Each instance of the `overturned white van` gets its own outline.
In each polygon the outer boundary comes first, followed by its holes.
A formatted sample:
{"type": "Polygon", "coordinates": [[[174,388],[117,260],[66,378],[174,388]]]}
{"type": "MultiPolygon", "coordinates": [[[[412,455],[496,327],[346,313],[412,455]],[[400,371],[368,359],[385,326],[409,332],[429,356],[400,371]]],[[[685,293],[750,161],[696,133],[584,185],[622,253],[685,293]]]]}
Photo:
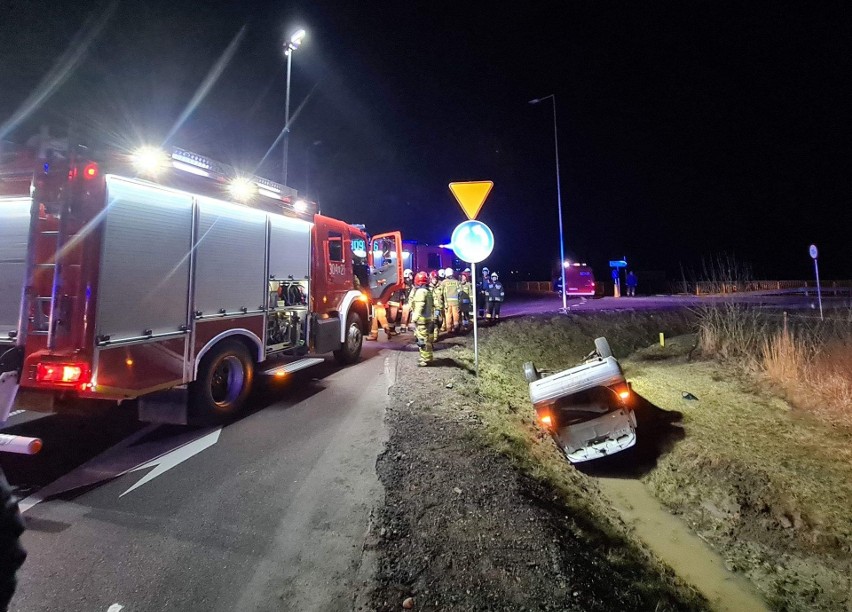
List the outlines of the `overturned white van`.
{"type": "Polygon", "coordinates": [[[612,355],[608,342],[603,337],[595,339],[595,349],[577,366],[555,373],[539,372],[531,361],[524,364],[525,377],[529,383],[530,397],[536,412],[538,422],[548,430],[571,463],[577,463],[609,456],[634,446],[636,442],[636,417],[630,406],[631,391],[618,362],[612,355]]]}

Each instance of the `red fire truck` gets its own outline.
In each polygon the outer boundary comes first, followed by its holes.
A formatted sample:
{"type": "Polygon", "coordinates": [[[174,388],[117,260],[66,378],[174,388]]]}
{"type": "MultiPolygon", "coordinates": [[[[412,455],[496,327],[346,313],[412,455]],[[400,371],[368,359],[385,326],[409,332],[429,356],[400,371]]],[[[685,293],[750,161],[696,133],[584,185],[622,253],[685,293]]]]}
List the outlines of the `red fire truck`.
{"type": "Polygon", "coordinates": [[[15,407],[47,412],[84,405],[91,400],[119,401],[138,398],[140,419],[157,422],[183,423],[216,419],[241,409],[257,373],[283,377],[324,360],[316,356],[331,352],[343,364],[358,360],[374,300],[383,299],[400,286],[402,275],[401,236],[396,232],[369,237],[362,227],[317,214],[315,205],[298,199],[291,189],[184,150],[165,152],[147,148],[134,155],[70,156],[40,159],[9,156],[0,169],[0,423],[15,407]]]}

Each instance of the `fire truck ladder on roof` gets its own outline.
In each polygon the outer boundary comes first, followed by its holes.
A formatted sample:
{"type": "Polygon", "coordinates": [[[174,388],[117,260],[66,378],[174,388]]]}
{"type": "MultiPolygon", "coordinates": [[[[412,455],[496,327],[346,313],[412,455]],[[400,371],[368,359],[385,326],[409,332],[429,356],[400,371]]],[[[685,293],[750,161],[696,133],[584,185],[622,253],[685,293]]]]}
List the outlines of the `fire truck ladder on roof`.
{"type": "Polygon", "coordinates": [[[31,280],[33,290],[39,293],[33,296],[34,304],[32,320],[33,326],[32,333],[36,335],[47,335],[47,349],[55,349],[57,326],[63,323],[62,319],[70,310],[72,305],[66,301],[75,297],[66,295],[65,301],[60,300],[63,287],[64,267],[80,267],[80,263],[62,262],[69,256],[65,251],[75,235],[68,235],[68,224],[69,196],[65,195],[57,202],[39,203],[38,220],[34,219],[37,230],[35,234],[35,252],[47,253],[47,261],[33,261],[31,270],[28,270],[28,276],[31,280]],[[42,213],[53,216],[57,221],[57,229],[43,229],[39,227],[42,221],[42,213]],[[53,238],[52,248],[48,249],[38,248],[53,238]],[[49,274],[52,278],[48,289],[42,274],[49,274]]]}

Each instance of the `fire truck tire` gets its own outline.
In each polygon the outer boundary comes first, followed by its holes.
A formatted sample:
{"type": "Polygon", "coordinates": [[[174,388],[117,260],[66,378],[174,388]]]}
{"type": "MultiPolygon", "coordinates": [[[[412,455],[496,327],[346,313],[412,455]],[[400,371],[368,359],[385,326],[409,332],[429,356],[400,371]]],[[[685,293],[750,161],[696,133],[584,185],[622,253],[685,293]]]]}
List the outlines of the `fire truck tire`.
{"type": "Polygon", "coordinates": [[[345,341],[339,350],[334,351],[335,360],[342,364],[351,364],[357,362],[360,357],[363,344],[363,330],[361,318],[359,314],[355,312],[350,312],[347,317],[345,341]]]}
{"type": "Polygon", "coordinates": [[[254,364],[248,351],[244,345],[232,340],[226,340],[212,348],[202,359],[199,365],[197,379],[189,386],[189,416],[193,422],[204,423],[215,422],[237,413],[242,409],[251,390],[254,373],[254,364]]]}
{"type": "Polygon", "coordinates": [[[2,471],[0,471],[0,610],[6,610],[15,590],[16,582],[16,573],[26,558],[26,553],[21,546],[19,538],[24,530],[24,525],[15,499],[2,471]]]}

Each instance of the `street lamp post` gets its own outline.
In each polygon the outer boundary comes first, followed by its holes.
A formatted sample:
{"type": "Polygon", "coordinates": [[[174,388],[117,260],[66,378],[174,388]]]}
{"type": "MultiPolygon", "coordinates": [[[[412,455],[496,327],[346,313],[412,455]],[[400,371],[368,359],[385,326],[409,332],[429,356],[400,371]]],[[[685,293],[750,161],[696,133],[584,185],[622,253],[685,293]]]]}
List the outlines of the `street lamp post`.
{"type": "Polygon", "coordinates": [[[286,186],[288,177],[288,165],[289,123],[290,90],[292,54],[299,47],[307,32],[303,29],[299,29],[291,36],[284,46],[284,53],[287,58],[286,87],[285,110],[285,122],[283,144],[283,155],[282,184],[286,186]]]}
{"type": "MultiPolygon", "coordinates": [[[[311,154],[316,148],[318,146],[322,144],[322,140],[315,140],[310,147],[306,149],[305,172],[305,194],[307,198],[311,195],[310,188],[310,170],[311,154]]],[[[318,198],[315,197],[314,200],[318,202],[318,198]]]]}
{"type": "Polygon", "coordinates": [[[567,292],[565,266],[564,239],[562,210],[561,191],[557,126],[555,94],[551,94],[545,97],[533,99],[528,102],[531,104],[537,104],[547,99],[551,99],[553,104],[553,118],[556,172],[556,178],[558,209],[558,215],[560,242],[560,265],[562,284],[561,291],[562,295],[563,309],[567,311],[567,292]]]}

